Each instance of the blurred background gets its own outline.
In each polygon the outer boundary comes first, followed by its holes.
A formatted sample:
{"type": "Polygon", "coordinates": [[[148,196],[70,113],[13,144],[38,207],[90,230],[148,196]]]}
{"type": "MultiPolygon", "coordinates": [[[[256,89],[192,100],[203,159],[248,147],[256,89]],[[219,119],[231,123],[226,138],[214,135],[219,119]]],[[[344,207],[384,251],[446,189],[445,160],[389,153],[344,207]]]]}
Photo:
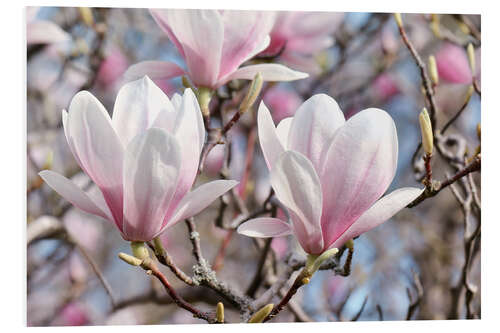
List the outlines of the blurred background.
{"type": "MultiPolygon", "coordinates": [[[[173,45],[153,20],[147,9],[29,7],[27,11],[27,272],[27,316],[28,326],[204,323],[171,303],[157,281],[117,259],[118,252],[129,252],[129,246],[111,224],[74,208],[41,181],[37,172],[49,168],[68,177],[85,189],[89,189],[91,181],[80,169],[68,148],[61,121],[61,110],[66,109],[75,93],[81,90],[90,90],[111,113],[118,89],[126,82],[123,74],[129,66],[143,60],[170,60],[184,67],[183,60],[173,45]],[[92,265],[102,272],[116,299],[112,303],[92,265]],[[50,34],[39,34],[40,23],[54,25],[50,34]]],[[[350,273],[345,277],[328,270],[319,272],[293,299],[293,308],[282,312],[272,321],[334,321],[481,318],[480,229],[472,245],[467,243],[470,229],[480,228],[480,214],[466,214],[450,189],[446,189],[412,209],[404,209],[388,222],[356,239],[350,273]]],[[[424,172],[420,154],[413,155],[420,142],[418,115],[425,103],[419,70],[402,40],[392,13],[321,13],[332,18],[316,33],[330,42],[316,49],[306,43],[314,37],[304,34],[304,45],[295,49],[286,43],[256,57],[252,62],[279,62],[310,74],[310,78],[290,83],[265,84],[261,97],[272,112],[275,122],[292,115],[302,102],[315,93],[326,93],[335,98],[347,118],[366,108],[377,107],[387,111],[395,120],[399,142],[398,172],[389,190],[405,186],[418,186],[424,172]]],[[[434,88],[437,107],[437,121],[439,129],[462,108],[473,79],[480,87],[481,19],[476,15],[403,14],[405,31],[425,63],[432,54],[436,59],[439,82],[434,88]],[[474,44],[477,72],[471,73],[465,47],[470,43],[474,44]]],[[[226,227],[239,213],[233,198],[226,196],[195,217],[203,252],[221,280],[244,294],[253,281],[262,252],[251,239],[232,232],[226,227]],[[215,223],[224,206],[223,223],[215,223]]],[[[199,182],[219,178],[221,173],[240,182],[236,193],[250,211],[258,210],[269,194],[269,175],[255,134],[255,106],[240,121],[230,134],[231,144],[218,146],[209,154],[205,171],[198,178],[199,182]]],[[[480,94],[474,93],[458,118],[447,130],[448,137],[464,143],[462,155],[472,156],[480,144],[477,128],[481,118],[480,94]]],[[[282,270],[290,253],[302,251],[292,237],[273,239],[263,274],[267,274],[262,284],[250,293],[258,297],[282,270]]],[[[180,223],[162,235],[164,246],[180,268],[191,275],[194,263],[186,225],[180,223]]],[[[173,286],[188,300],[204,310],[214,310],[220,296],[201,287],[188,287],[164,269],[173,286]]],[[[214,126],[227,121],[237,108],[229,102],[247,82],[232,82],[226,87],[222,87],[211,105],[212,109],[221,109],[221,118],[213,117],[214,126]]],[[[433,178],[440,180],[457,171],[448,162],[437,157],[433,161],[433,178]]],[[[306,31],[318,13],[308,13],[306,20],[298,16],[294,30],[283,37],[294,38],[306,31]]],[[[184,88],[179,78],[154,82],[170,97],[184,88]]],[[[229,321],[239,322],[239,313],[226,304],[226,316],[229,321]]],[[[469,182],[475,184],[480,194],[480,174],[474,173],[469,182]]]]}

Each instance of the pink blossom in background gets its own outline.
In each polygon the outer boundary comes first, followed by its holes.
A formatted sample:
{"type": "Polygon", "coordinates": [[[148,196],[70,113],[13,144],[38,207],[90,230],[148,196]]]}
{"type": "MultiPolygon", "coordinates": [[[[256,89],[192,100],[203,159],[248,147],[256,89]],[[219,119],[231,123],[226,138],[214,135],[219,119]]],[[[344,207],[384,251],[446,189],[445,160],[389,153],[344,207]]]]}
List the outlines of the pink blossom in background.
{"type": "Polygon", "coordinates": [[[267,217],[253,219],[239,226],[238,232],[251,237],[276,237],[294,234],[302,247],[308,254],[319,254],[331,248],[339,247],[349,240],[377,226],[390,218],[418,196],[423,190],[411,187],[398,189],[381,198],[394,178],[397,166],[398,144],[396,129],[392,118],[383,110],[371,108],[361,111],[346,121],[336,101],[324,94],[317,94],[304,102],[293,117],[285,118],[275,127],[270,112],[262,102],[258,112],[258,131],[260,144],[270,172],[271,184],[279,201],[287,207],[292,221],[291,225],[280,219],[267,217]]]}
{"type": "Polygon", "coordinates": [[[436,61],[438,70],[439,78],[445,81],[452,83],[466,84],[472,82],[472,77],[467,56],[465,49],[450,43],[446,43],[436,54],[436,61]]]}
{"type": "Polygon", "coordinates": [[[71,40],[71,36],[63,30],[56,24],[50,21],[44,20],[37,20],[36,17],[41,7],[27,7],[26,10],[26,40],[28,45],[33,44],[47,44],[58,43],[67,41],[71,40]]]}
{"type": "Polygon", "coordinates": [[[218,180],[202,185],[190,192],[197,173],[199,157],[205,138],[205,131],[198,102],[193,92],[187,88],[183,96],[175,94],[171,101],[148,77],[124,85],[120,90],[114,106],[113,119],[109,115],[103,105],[87,91],[80,92],[72,99],[68,113],[64,109],[62,114],[64,130],[70,148],[79,165],[98,187],[98,191],[86,193],[65,177],[50,170],[39,172],[45,182],[75,206],[84,211],[114,222],[126,241],[149,241],[174,224],[199,212],[237,183],[231,180],[218,180]]]}
{"type": "Polygon", "coordinates": [[[127,79],[136,79],[146,74],[154,80],[172,78],[186,74],[197,87],[217,88],[229,81],[236,79],[243,79],[252,80],[257,73],[261,73],[263,81],[288,81],[306,78],[307,74],[295,71],[279,64],[261,64],[238,67],[269,46],[270,39],[268,35],[274,22],[274,13],[268,12],[227,10],[222,11],[212,10],[177,9],[151,9],[151,14],[159,26],[167,35],[186,63],[187,71],[171,62],[159,61],[145,61],[131,66],[126,73],[127,79]]]}
{"type": "Polygon", "coordinates": [[[311,74],[316,74],[321,70],[313,57],[321,51],[330,47],[334,44],[334,32],[342,22],[345,13],[313,12],[290,12],[282,11],[277,13],[277,15],[275,23],[270,34],[271,38],[271,44],[260,54],[266,56],[273,56],[278,55],[286,64],[295,69],[305,71],[311,74]]]}
{"type": "Polygon", "coordinates": [[[274,86],[267,91],[263,97],[264,102],[268,105],[272,111],[273,120],[276,123],[287,117],[293,116],[295,112],[300,105],[304,100],[294,91],[290,89],[285,88],[278,86],[274,86]]]}
{"type": "Polygon", "coordinates": [[[82,304],[76,302],[72,302],[64,306],[59,315],[56,319],[57,324],[63,326],[81,326],[85,325],[89,323],[89,318],[87,312],[82,304]]]}
{"type": "Polygon", "coordinates": [[[96,79],[98,83],[99,83],[105,87],[112,87],[115,83],[119,81],[129,65],[127,57],[121,52],[119,48],[113,48],[106,58],[102,61],[98,70],[96,79]]]}
{"type": "Polygon", "coordinates": [[[391,74],[384,72],[377,77],[374,81],[372,87],[374,91],[377,98],[383,101],[386,101],[398,94],[400,90],[397,83],[391,74]]]}

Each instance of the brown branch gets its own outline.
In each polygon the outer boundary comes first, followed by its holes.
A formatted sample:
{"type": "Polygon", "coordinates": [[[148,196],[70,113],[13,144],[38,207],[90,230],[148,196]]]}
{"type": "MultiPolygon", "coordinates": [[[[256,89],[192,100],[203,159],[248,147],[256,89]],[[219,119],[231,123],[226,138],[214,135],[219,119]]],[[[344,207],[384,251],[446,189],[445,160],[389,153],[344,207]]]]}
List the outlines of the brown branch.
{"type": "Polygon", "coordinates": [[[414,207],[419,204],[423,201],[438,194],[441,190],[449,186],[458,180],[472,172],[479,171],[481,168],[481,156],[477,155],[471,163],[456,173],[451,177],[447,178],[446,180],[440,183],[433,183],[431,188],[426,188],[424,192],[406,207],[410,208],[414,207]]]}
{"type": "Polygon", "coordinates": [[[194,270],[193,283],[199,285],[207,287],[213,290],[222,296],[240,311],[243,313],[248,313],[252,308],[250,305],[250,300],[245,297],[240,295],[226,285],[217,280],[216,274],[210,267],[208,263],[204,258],[201,251],[199,236],[192,218],[185,220],[189,233],[193,249],[193,254],[197,262],[197,263],[193,268],[194,270]]]}
{"type": "Polygon", "coordinates": [[[179,268],[176,266],[171,257],[165,250],[162,246],[154,246],[148,242],[148,246],[154,251],[155,255],[159,262],[166,266],[182,281],[188,285],[192,286],[195,285],[191,277],[190,277],[179,268]]]}
{"type": "Polygon", "coordinates": [[[436,125],[436,117],[437,109],[434,97],[434,91],[431,82],[427,73],[425,64],[422,60],[418,52],[414,46],[408,38],[407,34],[402,24],[399,28],[399,32],[405,45],[410,52],[416,64],[419,69],[423,87],[425,92],[425,96],[430,108],[430,113],[429,113],[433,131],[435,131],[436,125]]]}
{"type": "Polygon", "coordinates": [[[406,320],[411,320],[412,317],[416,310],[419,306],[422,300],[423,296],[423,288],[419,277],[417,273],[413,271],[413,283],[416,290],[417,295],[418,296],[414,299],[409,288],[405,289],[407,290],[407,294],[410,302],[407,313],[406,320]]]}
{"type": "Polygon", "coordinates": [[[179,296],[174,289],[170,284],[165,276],[158,268],[151,258],[147,258],[142,262],[141,267],[144,269],[148,275],[153,275],[161,282],[168,294],[172,299],[176,305],[192,313],[194,318],[202,319],[210,323],[215,323],[215,319],[214,316],[200,310],[196,308],[179,296]]]}

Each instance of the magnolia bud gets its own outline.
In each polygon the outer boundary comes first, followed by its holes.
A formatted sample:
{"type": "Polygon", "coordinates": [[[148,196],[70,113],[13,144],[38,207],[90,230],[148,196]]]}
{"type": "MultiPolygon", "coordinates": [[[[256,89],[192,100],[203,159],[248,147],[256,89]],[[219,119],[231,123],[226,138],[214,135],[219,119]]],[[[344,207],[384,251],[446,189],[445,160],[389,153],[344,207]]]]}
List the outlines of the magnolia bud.
{"type": "Polygon", "coordinates": [[[239,108],[239,112],[242,113],[246,112],[255,102],[261,90],[263,82],[262,75],[259,73],[257,73],[254,78],[244,99],[241,104],[239,108]]]}
{"type": "Polygon", "coordinates": [[[426,154],[431,155],[433,151],[433,135],[431,122],[426,107],[425,109],[424,107],[419,116],[420,128],[421,128],[422,142],[423,147],[426,154]]]}
{"type": "Polygon", "coordinates": [[[429,57],[429,71],[431,79],[434,85],[438,85],[439,81],[439,77],[437,67],[436,60],[433,54],[430,56],[429,57]]]}
{"type": "Polygon", "coordinates": [[[88,26],[91,27],[93,26],[94,22],[93,16],[91,8],[87,7],[78,7],[79,12],[83,22],[88,26]]]}
{"type": "Polygon", "coordinates": [[[394,17],[399,28],[402,28],[403,27],[402,18],[400,13],[394,13],[394,17]]]}
{"type": "Polygon", "coordinates": [[[469,43],[467,47],[467,53],[472,76],[475,76],[476,68],[475,60],[474,47],[472,44],[473,43],[469,43]]]}
{"type": "Polygon", "coordinates": [[[125,253],[119,253],[118,257],[125,262],[131,265],[135,266],[139,266],[142,264],[142,260],[135,257],[127,254],[125,253]]]}
{"type": "Polygon", "coordinates": [[[216,319],[218,323],[223,323],[224,321],[224,306],[222,302],[218,302],[217,304],[216,311],[216,319]]]}
{"type": "Polygon", "coordinates": [[[263,307],[255,313],[252,316],[249,320],[248,323],[262,323],[263,320],[267,317],[274,307],[274,304],[269,304],[263,307]]]}

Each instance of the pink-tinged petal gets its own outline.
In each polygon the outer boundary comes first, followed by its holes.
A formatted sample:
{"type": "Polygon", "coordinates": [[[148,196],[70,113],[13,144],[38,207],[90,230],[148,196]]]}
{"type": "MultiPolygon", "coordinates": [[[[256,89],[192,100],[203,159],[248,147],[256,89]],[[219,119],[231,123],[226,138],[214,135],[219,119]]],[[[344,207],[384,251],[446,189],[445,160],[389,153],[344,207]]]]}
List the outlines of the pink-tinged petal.
{"type": "Polygon", "coordinates": [[[218,77],[221,59],[222,48],[224,39],[224,28],[221,16],[217,10],[170,9],[165,10],[156,10],[155,13],[161,13],[161,26],[170,31],[169,36],[175,36],[174,43],[181,46],[183,51],[185,60],[189,71],[189,75],[195,85],[211,87],[215,86],[218,77]]]}
{"type": "Polygon", "coordinates": [[[167,216],[167,220],[173,214],[178,204],[181,200],[191,188],[197,175],[200,155],[205,139],[205,131],[202,117],[198,102],[194,94],[191,89],[186,89],[182,98],[182,102],[180,106],[176,111],[176,118],[174,126],[173,133],[179,144],[182,158],[181,169],[179,176],[179,180],[175,194],[168,209],[167,216]]]}
{"type": "Polygon", "coordinates": [[[299,108],[295,114],[289,133],[288,144],[289,149],[297,151],[306,156],[313,164],[317,173],[320,174],[320,168],[335,133],[345,122],[344,116],[337,103],[334,99],[324,94],[317,94],[305,101],[299,108]]]}
{"type": "Polygon", "coordinates": [[[54,190],[60,195],[76,207],[88,213],[99,216],[105,219],[109,219],[109,218],[86,193],[75,185],[72,181],[57,173],[49,170],[42,170],[39,174],[42,179],[54,190]]]}
{"type": "Polygon", "coordinates": [[[276,133],[283,147],[286,149],[288,148],[288,140],[290,131],[293,121],[293,117],[289,117],[280,121],[277,127],[276,128],[276,133]]]}
{"type": "Polygon", "coordinates": [[[169,220],[164,222],[164,228],[169,227],[180,221],[193,216],[199,213],[213,202],[217,198],[225,193],[238,184],[238,182],[233,180],[217,180],[202,185],[187,194],[180,202],[173,216],[169,220]]]}
{"type": "Polygon", "coordinates": [[[49,21],[41,21],[34,21],[27,24],[26,36],[27,38],[27,44],[49,44],[63,42],[71,40],[71,36],[54,23],[49,21]]]}
{"type": "Polygon", "coordinates": [[[262,43],[267,40],[267,45],[271,40],[266,38],[272,27],[275,15],[273,12],[229,10],[223,12],[222,17],[224,24],[224,41],[222,50],[221,65],[219,72],[219,79],[233,72],[244,62],[268,46],[262,43]]]}
{"type": "Polygon", "coordinates": [[[220,85],[232,80],[236,79],[240,79],[253,80],[253,79],[257,73],[261,73],[262,77],[264,81],[292,81],[307,78],[309,75],[306,73],[295,71],[287,67],[280,64],[259,64],[257,65],[253,65],[247,66],[240,68],[234,72],[230,75],[224,78],[219,84],[220,85]]]}
{"type": "Polygon", "coordinates": [[[112,213],[114,219],[119,225],[122,220],[123,207],[122,177],[123,146],[112,125],[111,120],[104,107],[93,95],[86,91],[82,91],[75,95],[70,104],[67,120],[63,111],[63,121],[68,142],[75,157],[80,166],[101,190],[112,213]]]}
{"type": "Polygon", "coordinates": [[[287,236],[293,233],[291,226],[287,223],[279,219],[275,218],[264,217],[260,218],[252,219],[242,224],[238,227],[237,232],[243,235],[250,237],[258,237],[262,238],[275,237],[287,236]]]}
{"type": "Polygon", "coordinates": [[[147,130],[154,122],[160,113],[174,114],[175,110],[171,102],[161,89],[154,84],[146,75],[141,79],[130,82],[124,85],[119,91],[115,102],[112,120],[113,127],[120,138],[124,147],[136,136],[147,130]]]}
{"type": "Polygon", "coordinates": [[[277,134],[275,126],[269,111],[263,102],[261,102],[258,112],[258,132],[260,145],[269,170],[271,170],[275,162],[281,154],[281,153],[285,151],[285,147],[282,144],[277,134]]]}
{"type": "Polygon", "coordinates": [[[141,78],[146,75],[153,80],[164,79],[168,79],[186,74],[182,68],[175,64],[171,62],[161,61],[144,61],[133,65],[128,68],[124,74],[124,77],[128,80],[136,80],[141,78]]]}
{"type": "Polygon", "coordinates": [[[185,54],[181,43],[173,32],[169,25],[168,14],[168,10],[164,9],[149,9],[150,13],[155,21],[158,25],[166,34],[170,40],[175,46],[183,58],[185,58],[185,54]]]}
{"type": "Polygon", "coordinates": [[[406,187],[394,191],[378,200],[374,205],[365,212],[331,245],[331,248],[336,247],[338,248],[344,244],[348,240],[358,236],[367,231],[371,230],[389,219],[414,200],[425,190],[411,187],[406,187]]]}
{"type": "Polygon", "coordinates": [[[181,165],[181,156],[179,144],[172,135],[159,128],[150,128],[144,133],[134,138],[128,146],[124,158],[123,182],[124,196],[124,216],[123,233],[127,240],[136,241],[149,241],[159,233],[168,206],[175,192],[181,165]]]}
{"type": "Polygon", "coordinates": [[[270,177],[271,183],[278,199],[289,209],[293,225],[294,232],[299,242],[305,251],[309,253],[320,253],[323,249],[323,239],[321,229],[321,219],[322,197],[320,182],[312,164],[306,157],[299,153],[294,151],[285,151],[278,159],[272,169],[270,177]]]}
{"type": "Polygon", "coordinates": [[[382,110],[376,109],[368,109],[358,113],[348,120],[343,127],[339,128],[326,155],[325,162],[320,175],[322,182],[324,206],[322,216],[322,226],[326,247],[334,241],[371,206],[386,190],[394,177],[397,165],[398,143],[395,125],[389,114],[382,110]]]}

